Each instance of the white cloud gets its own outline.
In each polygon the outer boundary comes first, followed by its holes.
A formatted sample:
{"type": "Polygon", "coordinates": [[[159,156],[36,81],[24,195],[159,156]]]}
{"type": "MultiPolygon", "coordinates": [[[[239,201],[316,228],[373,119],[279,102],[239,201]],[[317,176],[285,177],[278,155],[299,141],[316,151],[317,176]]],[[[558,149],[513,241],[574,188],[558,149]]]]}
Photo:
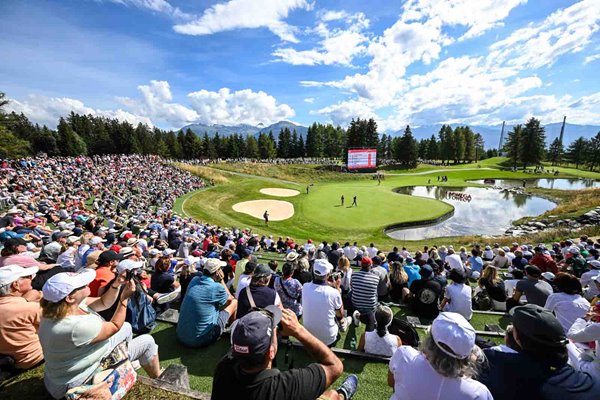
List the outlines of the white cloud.
{"type": "Polygon", "coordinates": [[[284,22],[290,12],[297,9],[309,10],[312,6],[305,0],[231,0],[225,3],[216,4],[205,10],[203,14],[193,21],[183,24],[174,25],[175,32],[191,35],[208,35],[220,32],[244,28],[265,28],[270,30],[282,40],[294,43],[298,42],[295,36],[296,28],[284,22]]]}
{"type": "Polygon", "coordinates": [[[314,32],[323,39],[319,41],[319,46],[309,50],[298,50],[291,48],[280,48],[274,51],[273,55],[277,57],[276,61],[280,61],[295,65],[331,65],[335,64],[349,66],[354,57],[364,53],[367,49],[365,45],[369,40],[363,31],[368,28],[370,22],[363,13],[349,14],[344,11],[328,11],[321,15],[321,21],[310,32],[314,32]],[[339,20],[343,18],[348,28],[330,28],[327,24],[327,22],[339,20]]]}
{"type": "Polygon", "coordinates": [[[278,121],[291,118],[295,115],[294,110],[286,104],[278,104],[275,98],[262,91],[256,92],[248,89],[232,92],[227,88],[221,88],[218,92],[203,90],[189,93],[188,97],[194,109],[198,114],[198,121],[205,123],[231,125],[243,123],[254,125],[261,123],[268,125],[278,121]]]}
{"type": "Polygon", "coordinates": [[[559,10],[553,13],[542,22],[538,24],[531,24],[525,28],[516,30],[507,38],[493,44],[489,56],[498,62],[522,68],[538,68],[551,66],[561,55],[580,52],[591,42],[592,35],[600,30],[600,2],[596,0],[583,0],[565,9],[559,10]]]}
{"type": "Polygon", "coordinates": [[[454,0],[450,1],[444,0],[410,0],[404,4],[403,9],[402,19],[407,22],[425,19],[439,19],[445,25],[454,26],[459,25],[468,27],[467,32],[458,39],[461,40],[472,38],[480,35],[492,28],[503,25],[502,21],[508,16],[511,10],[518,6],[527,2],[527,0],[454,0]]]}
{"type": "Polygon", "coordinates": [[[191,15],[183,12],[177,7],[172,6],[168,1],[164,0],[104,0],[114,3],[120,4],[126,6],[130,6],[135,7],[141,9],[145,9],[154,12],[164,14],[172,18],[179,20],[187,20],[193,17],[191,15]]]}
{"type": "Polygon", "coordinates": [[[138,88],[142,95],[142,99],[120,98],[117,99],[120,103],[126,106],[136,114],[146,116],[156,122],[161,122],[165,123],[170,127],[180,127],[187,123],[193,122],[198,120],[199,116],[194,110],[176,103],[171,103],[172,97],[169,82],[152,80],[148,85],[140,85],[138,88]]]}
{"type": "Polygon", "coordinates": [[[346,101],[311,112],[311,114],[323,115],[327,115],[331,120],[334,125],[339,125],[343,126],[348,125],[352,118],[376,118],[377,116],[367,102],[359,100],[349,100],[351,101],[346,101]]]}
{"type": "Polygon", "coordinates": [[[315,99],[316,98],[308,97],[310,98],[306,98],[305,97],[304,102],[311,104],[314,103],[315,99]]]}
{"type": "Polygon", "coordinates": [[[587,56],[584,61],[585,64],[587,64],[596,60],[600,59],[600,54],[595,54],[593,55],[587,56]]]}
{"type": "Polygon", "coordinates": [[[51,128],[55,128],[58,123],[60,117],[65,117],[72,111],[79,114],[102,116],[110,118],[115,118],[121,121],[126,121],[136,125],[140,122],[147,125],[152,126],[152,121],[148,118],[144,116],[134,114],[121,109],[113,110],[105,110],[95,109],[86,105],[81,101],[76,99],[68,98],[49,97],[36,95],[30,95],[26,100],[20,101],[12,99],[7,108],[11,111],[24,114],[35,123],[49,126],[51,128]]]}

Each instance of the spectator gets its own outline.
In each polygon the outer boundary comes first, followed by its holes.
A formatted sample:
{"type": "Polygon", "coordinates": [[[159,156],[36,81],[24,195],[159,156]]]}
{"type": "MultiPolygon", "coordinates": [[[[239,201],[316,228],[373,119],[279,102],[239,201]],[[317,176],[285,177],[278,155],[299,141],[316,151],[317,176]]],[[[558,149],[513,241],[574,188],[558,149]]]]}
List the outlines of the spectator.
{"type": "Polygon", "coordinates": [[[549,254],[545,253],[545,249],[541,246],[538,246],[534,248],[535,255],[529,260],[529,264],[535,266],[542,272],[551,272],[557,275],[558,271],[558,268],[556,263],[549,254]]]}
{"type": "Polygon", "coordinates": [[[352,316],[356,327],[362,322],[366,324],[365,331],[373,331],[375,328],[375,319],[374,314],[377,303],[377,292],[379,281],[379,277],[371,272],[372,260],[368,257],[361,258],[361,270],[353,273],[351,281],[352,292],[351,299],[355,310],[352,316]]]}
{"type": "Polygon", "coordinates": [[[53,276],[44,284],[41,303],[42,315],[39,332],[39,336],[46,364],[44,380],[48,392],[56,399],[62,398],[69,389],[86,384],[90,378],[100,365],[102,359],[123,341],[127,341],[129,358],[133,361],[138,360],[151,378],[157,378],[160,373],[158,348],[151,335],[143,335],[132,338],[131,325],[124,323],[128,300],[136,289],[133,282],[126,283],[119,297],[119,287],[125,283],[125,274],[121,274],[111,289],[106,291],[102,297],[96,298],[88,297],[90,293],[89,284],[95,277],[94,270],[82,269],[80,273],[60,273],[53,276]],[[95,313],[111,306],[118,299],[118,306],[111,320],[106,322],[95,313]]]}
{"type": "Polygon", "coordinates": [[[549,295],[544,306],[548,310],[554,313],[556,317],[564,329],[565,333],[567,333],[577,318],[583,318],[590,307],[590,303],[586,299],[582,297],[582,289],[580,281],[574,276],[563,272],[556,274],[554,282],[557,292],[549,295]]]}
{"type": "Polygon", "coordinates": [[[489,389],[495,400],[532,399],[592,400],[600,398],[600,381],[595,381],[590,375],[575,370],[567,363],[568,359],[566,346],[567,342],[563,328],[551,312],[533,304],[515,307],[513,311],[513,337],[522,350],[516,353],[502,352],[489,349],[484,350],[487,361],[477,379],[489,389]]]}
{"type": "Polygon", "coordinates": [[[473,312],[472,313],[471,287],[465,283],[467,280],[465,273],[457,269],[450,270],[449,279],[453,282],[446,287],[444,297],[440,306],[440,310],[448,312],[452,312],[460,314],[467,320],[471,320],[473,312]]]}
{"type": "MultiPolygon", "coordinates": [[[[594,343],[595,351],[583,351],[572,343],[568,344],[570,363],[576,369],[588,373],[598,382],[600,382],[600,307],[597,303],[592,305],[586,315],[577,319],[568,331],[567,336],[571,341],[581,343],[594,343]]],[[[594,281],[599,282],[600,278],[595,278],[594,281]]]]}
{"type": "Polygon", "coordinates": [[[193,278],[188,287],[187,293],[181,305],[180,315],[176,331],[178,340],[189,347],[203,347],[214,343],[224,331],[228,323],[236,319],[237,301],[230,293],[224,281],[224,275],[221,268],[225,263],[215,258],[209,258],[203,265],[203,275],[193,278]]]}
{"type": "Polygon", "coordinates": [[[479,252],[475,249],[474,248],[471,252],[471,257],[470,255],[467,259],[467,264],[470,268],[470,274],[472,274],[476,271],[479,275],[480,274],[483,267],[483,261],[479,255],[479,252]]]}
{"type": "Polygon", "coordinates": [[[507,309],[509,310],[516,305],[517,305],[523,293],[527,298],[528,303],[537,305],[541,307],[544,306],[549,295],[553,293],[552,286],[546,282],[540,280],[541,272],[539,268],[535,265],[529,265],[525,268],[526,278],[517,283],[512,298],[507,300],[507,309]]]}
{"type": "Polygon", "coordinates": [[[283,272],[282,276],[276,276],[275,281],[274,288],[277,292],[281,300],[283,307],[292,310],[299,319],[302,315],[302,284],[296,279],[292,278],[293,268],[292,264],[286,262],[283,266],[282,271],[283,272]]]}
{"type": "Polygon", "coordinates": [[[92,282],[90,282],[89,286],[91,294],[89,295],[92,297],[100,297],[107,288],[107,286],[116,276],[116,268],[119,262],[123,259],[122,255],[116,253],[116,252],[110,250],[104,252],[98,257],[97,264],[98,265],[95,271],[96,276],[92,282]]]}
{"type": "Polygon", "coordinates": [[[421,279],[420,272],[419,274],[420,268],[416,265],[414,265],[414,260],[412,257],[408,257],[405,259],[406,263],[404,266],[404,269],[408,277],[408,286],[410,287],[414,281],[421,279]]]}
{"type": "Polygon", "coordinates": [[[479,287],[486,290],[487,294],[494,303],[494,309],[499,310],[506,310],[506,298],[507,300],[505,285],[498,275],[498,270],[491,265],[487,265],[483,271],[482,275],[478,282],[479,287]]]}
{"type": "Polygon", "coordinates": [[[464,265],[460,255],[456,254],[453,248],[454,247],[449,246],[447,256],[445,257],[445,261],[448,265],[451,270],[454,269],[461,270],[464,274],[465,270],[464,265]]]}
{"type": "Polygon", "coordinates": [[[333,267],[326,259],[316,259],[313,265],[313,270],[314,276],[313,281],[303,285],[302,292],[303,325],[317,338],[330,347],[334,346],[339,338],[338,334],[339,330],[345,331],[351,321],[350,317],[344,318],[344,310],[341,295],[341,278],[335,279],[331,279],[331,274],[333,267]]]}
{"type": "Polygon", "coordinates": [[[254,270],[249,286],[247,286],[240,292],[238,300],[237,318],[241,318],[248,313],[250,309],[258,307],[259,308],[263,308],[269,305],[280,305],[281,301],[279,296],[275,290],[268,287],[271,277],[271,269],[266,265],[262,264],[258,264],[254,270]]]}
{"type": "Polygon", "coordinates": [[[528,265],[528,261],[524,257],[522,251],[518,250],[517,250],[513,253],[515,254],[515,258],[513,258],[512,263],[512,268],[517,269],[524,271],[525,267],[528,265]]]}
{"type": "Polygon", "coordinates": [[[475,345],[475,331],[469,323],[459,314],[448,312],[443,312],[434,320],[425,340],[421,352],[409,346],[400,346],[389,362],[388,383],[395,391],[390,400],[411,399],[462,399],[493,400],[492,396],[486,387],[473,379],[477,374],[481,361],[479,354],[480,350],[475,345]]]}
{"type": "Polygon", "coordinates": [[[492,266],[496,268],[507,268],[511,265],[511,261],[510,260],[506,255],[504,249],[498,249],[498,253],[494,258],[492,261],[492,266]]]}
{"type": "Polygon", "coordinates": [[[376,327],[376,331],[366,332],[361,335],[358,347],[358,351],[365,352],[386,357],[391,357],[402,344],[401,338],[388,332],[388,328],[392,322],[393,318],[393,312],[388,306],[378,305],[375,312],[376,327]]]}
{"type": "Polygon", "coordinates": [[[566,260],[565,258],[564,264],[573,274],[579,278],[587,270],[586,265],[586,260],[582,257],[580,249],[576,246],[571,247],[566,255],[566,260]]]}
{"type": "Polygon", "coordinates": [[[389,275],[389,279],[391,287],[390,292],[390,296],[393,302],[398,303],[403,302],[410,292],[408,286],[408,276],[402,265],[402,261],[393,261],[390,266],[391,270],[389,275]]]}
{"type": "Polygon", "coordinates": [[[246,287],[249,286],[252,278],[252,275],[257,265],[257,264],[251,261],[244,264],[244,269],[243,273],[239,277],[239,278],[235,293],[235,299],[239,299],[240,292],[246,287]]]}
{"type": "Polygon", "coordinates": [[[375,256],[372,260],[373,264],[371,272],[377,275],[379,279],[378,290],[378,301],[384,301],[387,299],[390,287],[389,279],[387,270],[381,266],[382,262],[380,256],[375,256]]]}
{"type": "Polygon", "coordinates": [[[389,263],[396,261],[404,262],[398,250],[398,247],[394,246],[391,252],[389,253],[388,254],[387,259],[389,263]]]}
{"type": "Polygon", "coordinates": [[[410,303],[411,309],[419,318],[435,319],[439,313],[439,301],[443,291],[442,285],[437,281],[433,279],[434,273],[430,265],[424,265],[421,269],[421,279],[414,281],[410,288],[410,303]]]}
{"type": "Polygon", "coordinates": [[[582,287],[585,288],[584,292],[584,296],[588,301],[600,294],[600,292],[595,284],[595,281],[592,281],[592,278],[600,275],[600,260],[592,260],[588,262],[590,267],[590,271],[583,273],[580,279],[582,287]]]}
{"type": "Polygon", "coordinates": [[[22,370],[31,368],[43,362],[43,355],[37,332],[40,324],[40,307],[38,301],[28,301],[26,297],[36,290],[32,289],[31,282],[39,268],[35,267],[26,268],[10,265],[0,268],[0,354],[9,356],[14,359],[16,368],[22,370]]]}
{"type": "MultiPolygon", "coordinates": [[[[168,272],[171,266],[168,260],[161,257],[155,265],[155,271],[152,275],[150,281],[150,289],[154,292],[163,294],[172,293],[180,293],[181,289],[180,283],[176,281],[174,274],[168,272]]],[[[163,311],[169,308],[169,301],[156,306],[157,311],[163,311]]],[[[173,294],[171,297],[173,300],[179,295],[173,294]]]]}
{"type": "MultiPolygon", "coordinates": [[[[506,278],[504,282],[507,298],[511,298],[513,295],[516,288],[517,283],[524,278],[524,274],[522,270],[515,269],[510,274],[506,274],[506,278]]],[[[525,300],[524,294],[521,298],[521,301],[525,300]]]]}
{"type": "Polygon", "coordinates": [[[354,375],[349,375],[337,391],[326,390],[343,373],[343,364],[326,346],[299,323],[295,314],[290,310],[270,306],[264,310],[253,311],[237,321],[232,328],[231,341],[231,351],[216,365],[212,388],[212,400],[247,399],[252,400],[275,399],[313,400],[317,398],[347,400],[352,398],[358,386],[358,378],[354,375]],[[316,362],[304,368],[281,372],[271,367],[278,351],[276,326],[281,322],[282,328],[281,335],[294,337],[302,344],[305,350],[315,358],[316,362]]]}

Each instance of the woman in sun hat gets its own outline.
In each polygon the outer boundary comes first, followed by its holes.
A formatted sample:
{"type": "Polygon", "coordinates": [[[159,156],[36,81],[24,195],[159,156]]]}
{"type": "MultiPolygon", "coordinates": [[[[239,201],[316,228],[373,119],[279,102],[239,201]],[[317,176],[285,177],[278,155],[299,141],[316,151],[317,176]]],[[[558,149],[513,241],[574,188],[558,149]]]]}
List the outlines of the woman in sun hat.
{"type": "Polygon", "coordinates": [[[458,400],[468,399],[491,400],[492,396],[487,388],[482,384],[471,378],[476,375],[482,361],[481,350],[475,346],[475,330],[464,317],[459,314],[450,312],[442,312],[433,322],[420,351],[409,346],[399,346],[389,363],[388,384],[395,389],[390,400],[405,400],[430,399],[458,400]]]}
{"type": "Polygon", "coordinates": [[[117,345],[124,341],[128,341],[128,353],[131,360],[139,360],[141,365],[151,378],[159,377],[160,369],[158,355],[158,348],[151,335],[141,335],[132,340],[132,325],[124,323],[128,301],[136,289],[133,280],[126,281],[126,274],[122,272],[101,297],[95,298],[88,297],[90,293],[89,284],[96,276],[95,271],[90,269],[82,269],[80,273],[63,272],[52,276],[44,285],[42,291],[43,297],[40,303],[42,310],[42,317],[39,330],[39,336],[46,363],[44,380],[46,388],[54,398],[62,398],[69,389],[85,384],[92,376],[104,358],[108,356],[117,345]],[[116,300],[118,305],[111,321],[106,321],[96,313],[111,307],[116,300]],[[117,295],[124,284],[121,296],[117,295]]]}

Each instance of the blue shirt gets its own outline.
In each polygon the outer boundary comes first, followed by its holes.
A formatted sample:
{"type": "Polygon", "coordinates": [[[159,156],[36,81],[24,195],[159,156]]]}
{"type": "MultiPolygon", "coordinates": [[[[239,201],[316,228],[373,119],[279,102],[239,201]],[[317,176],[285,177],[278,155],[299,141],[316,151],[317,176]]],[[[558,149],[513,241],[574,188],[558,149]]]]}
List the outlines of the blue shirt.
{"type": "Polygon", "coordinates": [[[219,334],[217,322],[220,310],[227,301],[229,296],[222,284],[215,282],[212,278],[205,276],[198,276],[193,278],[188,287],[185,297],[181,306],[179,319],[176,330],[177,336],[180,341],[188,346],[197,347],[209,345],[218,339],[219,334]]]}
{"type": "Polygon", "coordinates": [[[404,269],[407,274],[409,279],[408,282],[408,287],[409,285],[409,288],[413,281],[421,279],[420,271],[420,267],[413,264],[405,264],[404,269]]]}
{"type": "Polygon", "coordinates": [[[474,257],[476,256],[470,256],[469,259],[468,259],[471,265],[471,270],[480,272],[482,269],[483,265],[483,261],[480,256],[474,257]]]}

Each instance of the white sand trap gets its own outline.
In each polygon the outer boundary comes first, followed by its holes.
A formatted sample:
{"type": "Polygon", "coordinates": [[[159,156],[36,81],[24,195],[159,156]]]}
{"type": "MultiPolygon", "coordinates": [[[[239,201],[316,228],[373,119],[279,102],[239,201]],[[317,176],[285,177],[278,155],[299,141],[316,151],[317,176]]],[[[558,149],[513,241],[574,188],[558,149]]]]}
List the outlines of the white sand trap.
{"type": "Polygon", "coordinates": [[[269,215],[269,221],[281,221],[292,217],[294,213],[294,208],[293,204],[285,201],[275,200],[253,200],[238,203],[233,205],[233,210],[237,212],[241,212],[262,220],[265,210],[267,210],[269,215]]]}
{"type": "Polygon", "coordinates": [[[282,197],[292,197],[297,195],[301,193],[297,190],[286,189],[278,188],[262,188],[264,189],[260,189],[260,193],[262,193],[268,195],[282,197]]]}

